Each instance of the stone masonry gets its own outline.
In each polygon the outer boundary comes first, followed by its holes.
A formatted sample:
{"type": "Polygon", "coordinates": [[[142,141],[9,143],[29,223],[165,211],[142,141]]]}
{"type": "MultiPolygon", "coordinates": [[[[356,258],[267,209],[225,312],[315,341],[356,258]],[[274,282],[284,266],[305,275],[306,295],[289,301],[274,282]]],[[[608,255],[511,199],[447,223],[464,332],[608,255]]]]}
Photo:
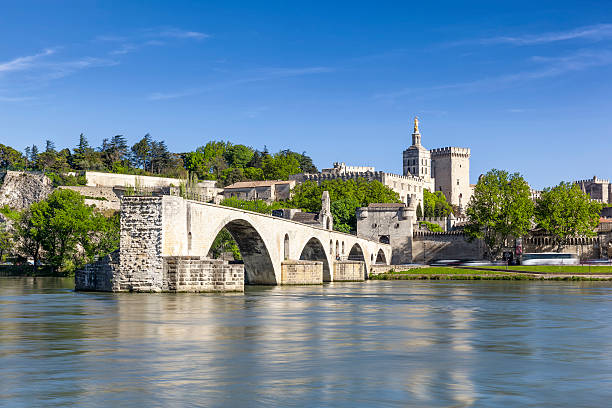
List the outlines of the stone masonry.
{"type": "Polygon", "coordinates": [[[334,282],[349,281],[364,281],[366,274],[366,270],[364,262],[358,261],[351,261],[347,260],[345,261],[338,261],[334,262],[334,273],[333,278],[334,282]]]}
{"type": "Polygon", "coordinates": [[[323,284],[323,261],[286,260],[281,263],[281,284],[288,285],[323,284]]]}
{"type": "Polygon", "coordinates": [[[162,247],[162,238],[163,234],[161,200],[156,197],[123,197],[120,223],[121,230],[120,239],[120,268],[113,286],[113,291],[150,291],[157,292],[162,290],[163,286],[162,278],[163,274],[162,247]]]}
{"type": "Polygon", "coordinates": [[[174,256],[172,257],[164,257],[163,266],[164,275],[163,284],[163,290],[173,292],[244,292],[244,266],[240,264],[230,264],[226,261],[195,256],[174,256]]]}
{"type": "Polygon", "coordinates": [[[82,270],[77,270],[75,273],[75,289],[83,291],[113,291],[113,283],[115,275],[119,269],[119,251],[114,251],[114,252],[106,256],[91,264],[86,265],[82,270]]]}

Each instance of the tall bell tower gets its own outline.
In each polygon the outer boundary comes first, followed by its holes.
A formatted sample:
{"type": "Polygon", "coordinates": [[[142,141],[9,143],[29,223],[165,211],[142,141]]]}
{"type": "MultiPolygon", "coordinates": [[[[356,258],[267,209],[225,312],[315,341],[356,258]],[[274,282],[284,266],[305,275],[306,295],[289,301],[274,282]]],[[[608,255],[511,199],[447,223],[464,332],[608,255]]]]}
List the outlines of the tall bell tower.
{"type": "Polygon", "coordinates": [[[421,178],[428,182],[431,180],[431,158],[429,150],[422,146],[421,141],[421,136],[419,128],[419,122],[418,117],[414,117],[414,127],[412,135],[412,145],[403,152],[403,175],[406,176],[411,176],[410,175],[421,178]]]}

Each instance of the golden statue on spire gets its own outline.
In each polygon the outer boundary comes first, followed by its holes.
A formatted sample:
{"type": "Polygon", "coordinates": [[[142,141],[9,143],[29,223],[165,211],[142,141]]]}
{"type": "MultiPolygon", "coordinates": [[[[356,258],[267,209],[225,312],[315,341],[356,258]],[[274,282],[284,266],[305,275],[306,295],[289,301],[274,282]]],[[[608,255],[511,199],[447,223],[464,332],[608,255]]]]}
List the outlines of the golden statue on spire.
{"type": "Polygon", "coordinates": [[[414,133],[419,133],[419,129],[418,127],[419,123],[418,118],[419,117],[415,116],[414,121],[414,133]]]}

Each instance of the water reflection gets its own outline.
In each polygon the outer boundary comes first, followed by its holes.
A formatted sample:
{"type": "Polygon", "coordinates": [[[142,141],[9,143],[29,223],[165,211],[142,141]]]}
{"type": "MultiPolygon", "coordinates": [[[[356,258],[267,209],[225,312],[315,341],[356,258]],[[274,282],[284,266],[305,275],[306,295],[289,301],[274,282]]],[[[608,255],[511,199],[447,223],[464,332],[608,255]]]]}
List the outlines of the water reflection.
{"type": "Polygon", "coordinates": [[[510,405],[605,406],[612,393],[608,386],[612,376],[611,330],[612,286],[604,283],[523,282],[375,282],[296,287],[250,287],[245,294],[219,295],[183,294],[110,294],[73,292],[71,280],[1,278],[0,283],[0,400],[14,406],[162,406],[166,405],[233,406],[506,406],[510,405]]]}

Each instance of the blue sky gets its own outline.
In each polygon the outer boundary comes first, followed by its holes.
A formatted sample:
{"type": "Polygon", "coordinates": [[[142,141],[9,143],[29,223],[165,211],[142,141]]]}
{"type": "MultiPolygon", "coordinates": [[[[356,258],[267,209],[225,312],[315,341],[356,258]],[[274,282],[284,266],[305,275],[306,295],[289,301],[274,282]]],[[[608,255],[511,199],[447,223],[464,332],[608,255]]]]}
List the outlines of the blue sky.
{"type": "Polygon", "coordinates": [[[474,183],[479,175],[494,167],[521,172],[534,187],[544,187],[565,180],[612,176],[612,1],[578,1],[387,2],[271,1],[260,2],[150,1],[0,1],[0,142],[20,148],[52,138],[58,146],[75,146],[82,131],[97,146],[103,138],[122,133],[132,144],[146,133],[165,140],[173,151],[188,151],[211,140],[220,139],[275,151],[286,148],[309,153],[318,167],[328,167],[334,161],[373,166],[386,171],[401,173],[401,151],[409,145],[413,116],[419,115],[425,147],[459,146],[472,148],[471,176],[474,183]]]}

